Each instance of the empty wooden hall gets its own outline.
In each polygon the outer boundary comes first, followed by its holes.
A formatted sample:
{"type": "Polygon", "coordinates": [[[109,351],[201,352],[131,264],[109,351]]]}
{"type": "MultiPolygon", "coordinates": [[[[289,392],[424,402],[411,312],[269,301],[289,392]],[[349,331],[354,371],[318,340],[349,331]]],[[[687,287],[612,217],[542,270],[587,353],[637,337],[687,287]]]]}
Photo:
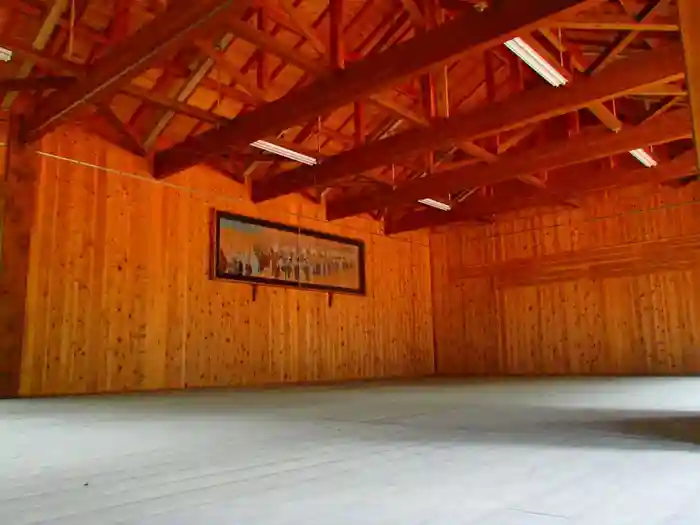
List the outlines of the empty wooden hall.
{"type": "Polygon", "coordinates": [[[295,525],[302,522],[323,525],[698,525],[700,517],[700,0],[0,0],[0,523],[16,525],[295,525]]]}

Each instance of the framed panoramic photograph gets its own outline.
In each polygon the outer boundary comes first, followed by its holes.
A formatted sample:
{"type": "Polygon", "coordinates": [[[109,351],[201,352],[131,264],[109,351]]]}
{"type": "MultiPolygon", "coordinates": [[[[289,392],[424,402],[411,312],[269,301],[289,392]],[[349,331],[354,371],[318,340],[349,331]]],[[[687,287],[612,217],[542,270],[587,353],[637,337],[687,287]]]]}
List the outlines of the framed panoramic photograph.
{"type": "Polygon", "coordinates": [[[279,285],[306,289],[353,294],[365,294],[365,276],[364,243],[361,241],[282,224],[219,211],[215,211],[213,234],[213,273],[215,278],[255,284],[279,285]]]}

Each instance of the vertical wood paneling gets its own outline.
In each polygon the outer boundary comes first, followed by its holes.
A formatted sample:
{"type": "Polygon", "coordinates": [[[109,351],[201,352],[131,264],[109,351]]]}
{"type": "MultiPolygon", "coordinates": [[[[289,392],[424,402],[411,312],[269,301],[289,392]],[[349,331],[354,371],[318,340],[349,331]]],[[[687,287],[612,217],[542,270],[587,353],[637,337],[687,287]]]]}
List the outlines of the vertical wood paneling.
{"type": "Polygon", "coordinates": [[[435,232],[431,237],[433,286],[438,372],[445,374],[700,374],[700,286],[700,185],[694,184],[681,190],[665,187],[636,187],[581,201],[581,209],[551,212],[532,210],[500,218],[494,225],[454,227],[435,232]]]}
{"type": "Polygon", "coordinates": [[[426,375],[433,372],[433,331],[428,236],[418,233],[395,239],[382,236],[375,221],[356,219],[329,224],[321,219],[322,209],[293,197],[257,206],[249,202],[242,186],[204,168],[194,169],[161,183],[148,179],[142,161],[72,129],[51,135],[41,145],[42,152],[77,160],[81,164],[40,155],[40,187],[36,228],[32,235],[30,282],[31,287],[28,336],[23,355],[22,394],[31,395],[260,384],[426,375]],[[261,286],[253,302],[250,286],[209,280],[210,219],[212,207],[365,240],[367,251],[367,297],[335,295],[331,308],[325,293],[261,286]]]}

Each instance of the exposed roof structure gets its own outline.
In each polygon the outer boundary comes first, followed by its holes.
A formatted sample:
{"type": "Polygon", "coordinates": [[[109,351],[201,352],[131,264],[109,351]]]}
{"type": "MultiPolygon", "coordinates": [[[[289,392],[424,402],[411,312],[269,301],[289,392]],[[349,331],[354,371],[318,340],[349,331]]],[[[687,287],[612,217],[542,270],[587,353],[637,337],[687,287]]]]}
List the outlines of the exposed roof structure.
{"type": "Polygon", "coordinates": [[[324,203],[329,220],[366,213],[383,219],[388,233],[469,220],[488,221],[499,213],[530,206],[576,206],[576,196],[636,183],[684,184],[698,173],[688,96],[689,86],[700,85],[700,35],[700,11],[669,0],[230,0],[5,0],[0,7],[0,58],[1,109],[22,115],[23,138],[33,142],[63,123],[76,122],[136,155],[152,158],[154,176],[163,179],[202,162],[249,186],[251,198],[256,202],[296,193],[324,203]],[[679,26],[684,25],[685,54],[679,26]]]}

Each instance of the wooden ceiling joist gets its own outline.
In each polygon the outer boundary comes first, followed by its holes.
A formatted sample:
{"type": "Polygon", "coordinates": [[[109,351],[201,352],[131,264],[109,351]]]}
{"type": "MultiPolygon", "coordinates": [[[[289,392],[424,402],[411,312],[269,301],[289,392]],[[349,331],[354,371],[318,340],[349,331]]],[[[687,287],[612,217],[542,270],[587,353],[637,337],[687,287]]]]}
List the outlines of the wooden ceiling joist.
{"type": "Polygon", "coordinates": [[[68,88],[54,94],[41,103],[25,121],[24,133],[26,141],[34,141],[53,129],[62,121],[68,118],[83,106],[115,92],[122,86],[151,66],[153,62],[173,50],[187,38],[209,26],[216,21],[221,24],[221,17],[243,10],[246,3],[235,0],[199,0],[195,2],[182,1],[172,2],[168,11],[145,25],[131,37],[117,43],[90,68],[90,74],[68,88]]]}
{"type": "Polygon", "coordinates": [[[660,32],[679,32],[679,26],[677,22],[668,18],[665,19],[660,17],[652,21],[636,22],[623,14],[604,14],[588,12],[577,13],[574,17],[566,18],[556,19],[551,22],[550,26],[565,29],[569,29],[593,31],[637,31],[660,32]]]}
{"type": "Polygon", "coordinates": [[[520,177],[547,171],[627,152],[634,149],[680,140],[691,136],[691,127],[688,111],[678,109],[636,127],[627,126],[618,133],[612,134],[605,129],[595,128],[570,139],[555,142],[524,152],[514,151],[503,154],[497,162],[488,165],[469,167],[446,171],[408,182],[393,191],[383,191],[360,194],[351,198],[328,202],[326,219],[334,220],[382,208],[409,204],[420,199],[436,195],[453,194],[464,189],[493,185],[520,177]]]}
{"type": "MultiPolygon", "coordinates": [[[[644,184],[659,184],[687,177],[697,173],[694,151],[688,151],[677,158],[653,168],[638,167],[630,168],[624,167],[612,168],[592,173],[588,168],[585,173],[577,172],[553,178],[549,181],[548,188],[555,194],[564,199],[576,198],[588,194],[644,184]]],[[[385,234],[396,234],[423,228],[441,226],[458,222],[481,221],[483,217],[539,206],[552,206],[551,197],[531,190],[525,194],[519,192],[504,198],[497,195],[475,195],[456,209],[450,212],[428,209],[412,212],[399,217],[394,216],[385,219],[385,234]]]]}
{"type": "Polygon", "coordinates": [[[684,75],[685,67],[681,48],[677,45],[670,45],[660,49],[640,54],[612,65],[594,77],[582,78],[569,86],[561,88],[542,87],[509,98],[501,102],[441,121],[429,128],[411,130],[331,157],[319,166],[298,168],[289,172],[283,172],[263,180],[252,182],[251,193],[253,201],[259,202],[306,189],[313,186],[325,187],[344,179],[382,165],[388,165],[399,160],[409,154],[413,155],[451,145],[458,140],[475,140],[544,120],[589,106],[594,103],[612,99],[645,85],[676,80],[684,75]]]}
{"type": "Polygon", "coordinates": [[[160,178],[182,171],[229,147],[241,146],[367,96],[447,61],[467,51],[480,52],[499,43],[521,31],[532,30],[554,15],[576,12],[590,0],[538,0],[531,2],[507,2],[500,8],[488,10],[484,13],[470,13],[455,19],[434,30],[348,65],[345,70],[321,78],[307,86],[296,90],[281,98],[237,118],[218,130],[211,130],[190,138],[178,145],[157,154],[154,163],[156,176],[160,178]]]}

